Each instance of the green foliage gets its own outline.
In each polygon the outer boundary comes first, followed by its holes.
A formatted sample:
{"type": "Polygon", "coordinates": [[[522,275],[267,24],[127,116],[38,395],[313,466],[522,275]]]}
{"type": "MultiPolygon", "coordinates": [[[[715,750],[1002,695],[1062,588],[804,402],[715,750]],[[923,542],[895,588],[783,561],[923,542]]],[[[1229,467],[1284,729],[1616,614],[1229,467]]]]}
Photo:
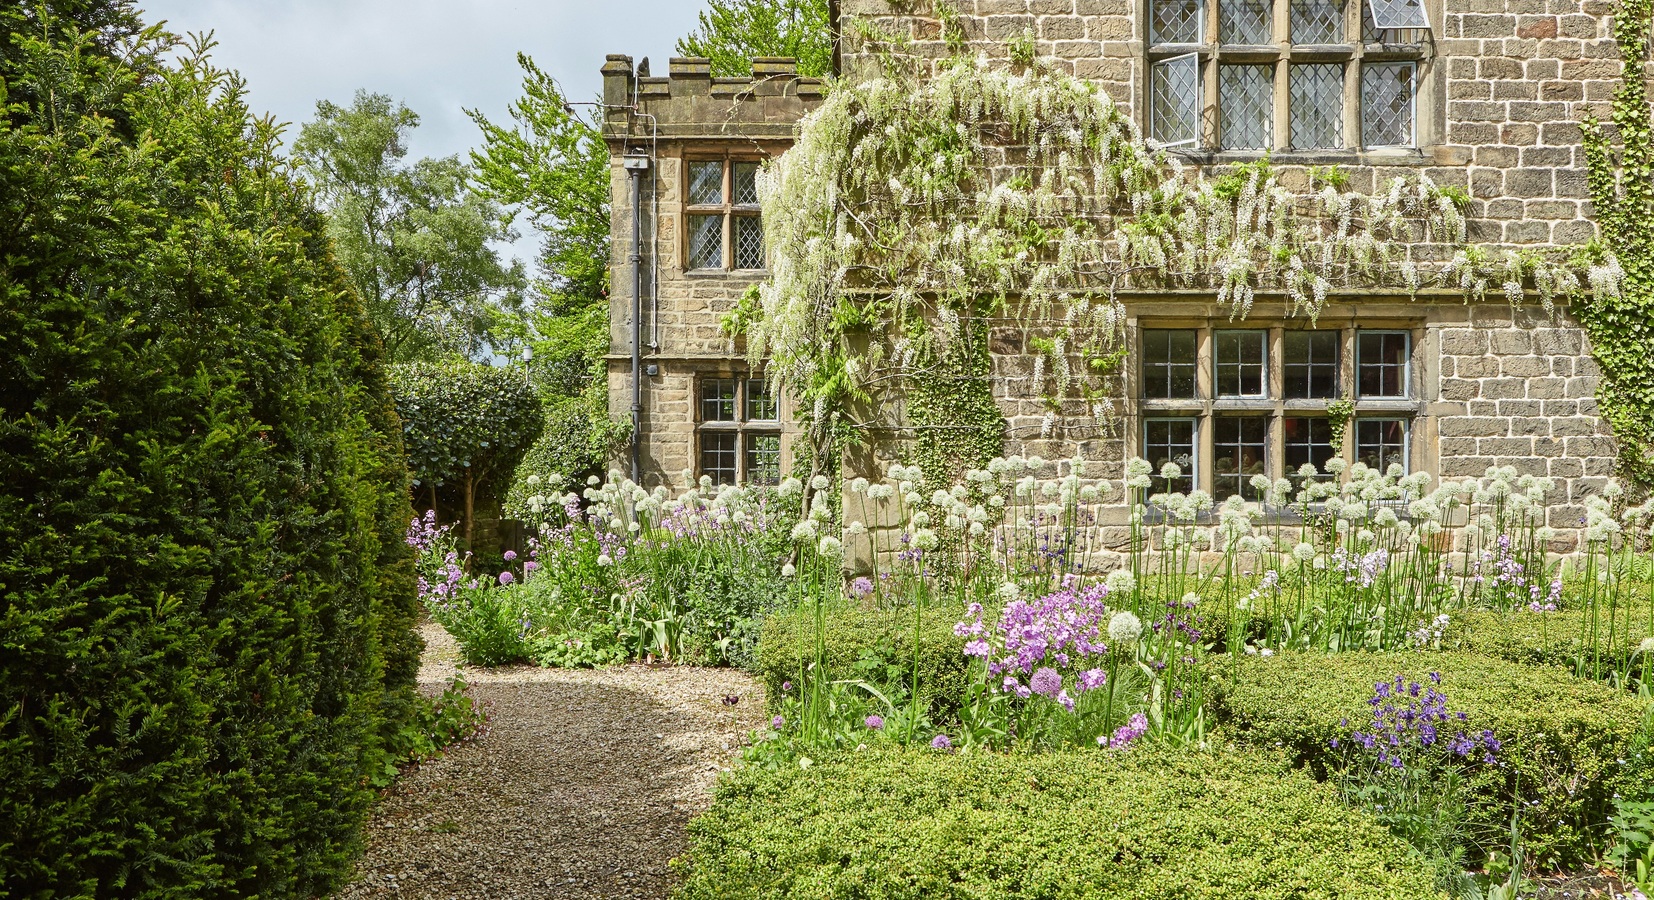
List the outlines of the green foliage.
{"type": "Polygon", "coordinates": [[[403,423],[404,437],[416,498],[433,500],[432,508],[443,507],[464,523],[467,545],[473,540],[472,526],[478,511],[498,510],[516,467],[545,427],[540,400],[521,371],[456,360],[442,363],[414,363],[397,366],[391,373],[397,409],[403,423]]]}
{"type": "Polygon", "coordinates": [[[249,115],[240,78],[211,66],[202,43],[183,49],[156,34],[136,39],[129,6],[67,3],[6,7],[0,39],[7,110],[0,131],[0,443],[0,894],[9,897],[305,897],[329,894],[345,877],[373,791],[370,785],[415,709],[412,688],[418,653],[412,563],[401,536],[410,514],[400,433],[374,337],[355,292],[330,255],[325,223],[288,172],[275,125],[249,115]],[[38,18],[43,10],[99,32],[83,39],[38,18]],[[124,40],[142,41],[120,58],[149,61],[137,72],[105,51],[124,40]]]}
{"type": "Polygon", "coordinates": [[[329,214],[328,232],[339,260],[360,295],[392,361],[436,358],[448,354],[478,357],[495,347],[497,320],[519,314],[525,280],[519,264],[504,265],[490,244],[515,238],[506,217],[494,202],[468,188],[471,171],[457,156],[405,163],[407,136],[419,123],[417,114],[385,95],[358,91],[350,108],[320,100],[316,120],[303,126],[292,150],[329,214]]]}
{"type": "Polygon", "coordinates": [[[510,128],[494,124],[476,110],[466,111],[483,132],[483,149],[470,153],[478,189],[496,202],[525,208],[544,239],[540,263],[547,280],[540,286],[552,312],[563,313],[601,302],[607,293],[609,272],[610,218],[609,152],[597,123],[574,112],[561,88],[525,54],[519,54],[519,62],[524,69],[523,96],[508,109],[516,124],[510,128]]]}
{"type": "Polygon", "coordinates": [[[458,672],[436,697],[416,694],[414,714],[398,733],[382,768],[369,778],[373,786],[383,789],[391,784],[403,769],[440,756],[448,749],[476,738],[486,731],[489,711],[470,694],[463,672],[458,672]]]}
{"type": "Polygon", "coordinates": [[[698,14],[699,27],[677,42],[676,51],[681,56],[710,58],[714,77],[746,77],[752,75],[751,60],[755,57],[791,57],[797,59],[800,74],[809,77],[832,75],[833,39],[828,0],[708,0],[708,9],[698,14]]]}
{"type": "Polygon", "coordinates": [[[1230,753],[1182,753],[1141,748],[1122,753],[1072,752],[1030,755],[950,754],[927,750],[874,750],[803,768],[738,770],[720,782],[712,809],[690,824],[690,849],[675,865],[687,874],[679,900],[849,896],[865,898],[1085,898],[1089,900],[1169,898],[1437,898],[1428,874],[1402,842],[1274,758],[1230,753]]]}
{"type": "Polygon", "coordinates": [[[1334,765],[1337,752],[1328,745],[1333,738],[1347,738],[1351,727],[1372,721],[1368,703],[1376,683],[1402,675],[1421,682],[1432,671],[1442,674],[1440,687],[1452,709],[1466,712],[1471,730],[1491,729],[1503,744],[1499,767],[1482,767],[1466,777],[1470,797],[1467,827],[1485,852],[1507,833],[1513,812],[1520,814],[1530,858],[1543,867],[1580,865],[1606,848],[1605,824],[1616,794],[1638,798],[1654,786],[1647,759],[1632,759],[1632,752],[1644,739],[1644,705],[1628,695],[1602,685],[1578,680],[1562,669],[1526,667],[1473,653],[1287,653],[1268,658],[1242,657],[1233,673],[1222,675],[1214,710],[1233,738],[1258,746],[1284,748],[1297,762],[1323,774],[1334,765]]]}
{"type": "Polygon", "coordinates": [[[1654,215],[1654,145],[1644,72],[1654,6],[1649,0],[1623,0],[1613,26],[1625,74],[1612,102],[1612,140],[1593,117],[1584,123],[1584,146],[1589,172],[1589,186],[1604,251],[1612,255],[1612,262],[1593,271],[1593,280],[1611,281],[1623,271],[1623,283],[1618,290],[1575,305],[1573,311],[1589,337],[1592,353],[1602,372],[1597,395],[1599,409],[1619,442],[1622,473],[1645,488],[1654,487],[1654,215]]]}
{"type": "Polygon", "coordinates": [[[1645,664],[1654,666],[1654,651],[1641,651],[1643,640],[1654,635],[1647,607],[1618,609],[1611,620],[1606,608],[1594,618],[1588,609],[1567,609],[1557,612],[1533,613],[1521,608],[1510,612],[1467,610],[1453,614],[1442,638],[1442,648],[1477,653],[1527,665],[1559,666],[1590,678],[1594,670],[1641,674],[1645,664]]]}
{"type": "MultiPolygon", "coordinates": [[[[825,611],[823,637],[825,667],[830,678],[860,678],[879,688],[911,684],[914,658],[914,610],[910,608],[867,609],[834,604],[825,611]]],[[[937,722],[955,718],[969,682],[969,658],[962,653],[965,639],[953,633],[960,613],[950,605],[925,608],[919,622],[917,659],[923,705],[937,722]]],[[[770,698],[781,698],[783,682],[803,683],[802,676],[816,657],[816,623],[814,610],[807,604],[766,617],[757,655],[757,669],[770,698]]]]}
{"type": "Polygon", "coordinates": [[[989,379],[991,366],[986,324],[973,323],[953,346],[930,353],[929,365],[909,376],[906,394],[908,423],[915,431],[907,456],[920,467],[931,484],[956,484],[968,469],[980,469],[1003,451],[1006,424],[995,400],[989,379]]]}

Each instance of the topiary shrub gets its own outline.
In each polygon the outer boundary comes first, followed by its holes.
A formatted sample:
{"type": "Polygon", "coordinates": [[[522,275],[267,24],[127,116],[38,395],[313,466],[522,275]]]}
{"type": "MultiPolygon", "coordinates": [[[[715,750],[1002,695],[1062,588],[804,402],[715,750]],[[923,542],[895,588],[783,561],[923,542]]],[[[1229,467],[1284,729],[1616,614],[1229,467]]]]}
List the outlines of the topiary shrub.
{"type": "Polygon", "coordinates": [[[1404,843],[1278,759],[1263,755],[1158,751],[1143,748],[1124,753],[950,754],[928,750],[874,750],[806,768],[738,769],[720,782],[712,808],[689,824],[689,851],[673,864],[687,875],[678,900],[802,897],[915,898],[985,898],[1059,900],[1272,898],[1438,898],[1429,873],[1404,843]]]}
{"type": "Polygon", "coordinates": [[[455,359],[440,363],[414,363],[397,366],[391,372],[397,410],[401,418],[415,498],[451,521],[458,520],[466,547],[476,547],[475,522],[481,513],[497,516],[518,463],[545,427],[539,397],[521,371],[455,359]]]}
{"type": "Polygon", "coordinates": [[[28,31],[0,29],[8,105],[0,124],[0,468],[0,896],[164,898],[325,896],[346,875],[378,773],[412,712],[418,651],[413,560],[401,537],[410,515],[399,426],[364,312],[331,258],[322,221],[280,157],[277,128],[248,114],[238,78],[210,67],[200,46],[179,58],[151,34],[117,59],[49,19],[53,4],[29,5],[44,18],[28,31]]]}
{"type": "MultiPolygon", "coordinates": [[[[912,674],[915,618],[914,608],[866,609],[841,604],[824,609],[824,638],[826,667],[833,678],[861,677],[875,683],[909,684],[912,674]]],[[[927,607],[920,618],[918,641],[920,689],[927,699],[932,717],[938,721],[954,720],[966,690],[970,659],[963,654],[965,639],[954,634],[953,627],[960,619],[960,612],[951,603],[927,607]]],[[[769,698],[781,698],[783,682],[796,679],[815,658],[816,621],[814,608],[807,604],[767,616],[759,643],[757,666],[769,698]]]]}
{"type": "Polygon", "coordinates": [[[1646,795],[1654,786],[1647,755],[1636,752],[1646,744],[1645,703],[1602,684],[1578,680],[1562,669],[1524,666],[1477,654],[1443,653],[1287,653],[1268,658],[1242,657],[1235,672],[1224,672],[1216,681],[1214,712],[1231,738],[1256,746],[1284,748],[1294,761],[1324,776],[1339,758],[1328,742],[1349,736],[1351,728],[1372,722],[1369,700],[1376,684],[1399,675],[1422,682],[1431,671],[1441,673],[1440,689],[1452,708],[1467,713],[1467,728],[1492,730],[1503,745],[1498,766],[1475,767],[1469,779],[1472,833],[1508,836],[1512,813],[1520,809],[1523,839],[1538,865],[1570,867],[1591,861],[1609,839],[1606,823],[1616,794],[1646,795]]]}

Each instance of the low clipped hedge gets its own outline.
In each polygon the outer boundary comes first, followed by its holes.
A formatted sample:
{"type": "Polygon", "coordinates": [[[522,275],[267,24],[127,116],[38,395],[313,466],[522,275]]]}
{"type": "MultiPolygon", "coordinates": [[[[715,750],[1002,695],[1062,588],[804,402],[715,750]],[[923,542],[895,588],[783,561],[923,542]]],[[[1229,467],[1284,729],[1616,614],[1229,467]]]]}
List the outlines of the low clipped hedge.
{"type": "Polygon", "coordinates": [[[805,769],[736,771],[720,783],[712,809],[689,824],[690,850],[673,864],[687,876],[678,900],[802,897],[912,898],[1040,898],[1044,900],[1123,898],[1253,898],[1437,898],[1429,871],[1400,840],[1274,755],[1247,753],[1188,753],[1141,748],[1127,753],[1076,752],[1030,755],[960,754],[894,749],[859,754],[805,769]]]}
{"type": "Polygon", "coordinates": [[[1472,610],[1452,614],[1443,636],[1443,648],[1474,652],[1518,663],[1534,665],[1555,665],[1573,669],[1583,661],[1588,670],[1597,662],[1605,672],[1635,661],[1640,669],[1641,656],[1635,656],[1642,640],[1654,633],[1649,626],[1647,611],[1618,611],[1612,626],[1606,613],[1600,613],[1594,625],[1587,610],[1573,609],[1536,613],[1525,610],[1507,612],[1472,610]]]}
{"type": "MultiPolygon", "coordinates": [[[[911,678],[915,630],[915,611],[913,606],[874,610],[840,604],[823,610],[823,632],[826,667],[833,678],[844,678],[870,674],[872,660],[884,662],[875,678],[894,674],[888,667],[900,666],[902,684],[911,678]],[[858,664],[865,659],[870,663],[858,672],[858,664]]],[[[965,639],[954,634],[953,627],[960,619],[960,612],[951,603],[926,607],[919,617],[917,646],[921,694],[928,700],[933,718],[940,720],[954,718],[967,685],[969,658],[963,655],[965,639]]],[[[815,658],[817,621],[814,607],[807,605],[770,615],[765,622],[759,646],[757,666],[769,698],[781,698],[783,682],[796,679],[815,658]]]]}
{"type": "Polygon", "coordinates": [[[1475,766],[1469,779],[1472,834],[1507,834],[1512,814],[1520,804],[1523,835],[1531,857],[1542,866],[1574,866],[1590,861],[1609,839],[1606,823],[1617,792],[1636,798],[1654,788],[1646,751],[1646,704],[1602,684],[1579,680],[1560,668],[1523,666],[1477,653],[1283,654],[1271,658],[1245,657],[1218,677],[1214,712],[1234,740],[1259,746],[1284,748],[1292,758],[1322,776],[1339,764],[1339,753],[1328,742],[1372,721],[1368,704],[1376,683],[1400,675],[1420,681],[1437,671],[1450,709],[1467,713],[1470,728],[1491,729],[1504,744],[1498,766],[1475,766]]]}

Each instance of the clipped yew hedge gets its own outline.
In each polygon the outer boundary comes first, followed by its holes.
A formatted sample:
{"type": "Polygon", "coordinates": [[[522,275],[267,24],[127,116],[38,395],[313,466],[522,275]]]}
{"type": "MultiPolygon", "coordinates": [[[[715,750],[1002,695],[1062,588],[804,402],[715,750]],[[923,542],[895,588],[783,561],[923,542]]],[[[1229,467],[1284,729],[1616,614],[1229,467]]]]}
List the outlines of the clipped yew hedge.
{"type": "Polygon", "coordinates": [[[1375,683],[1401,677],[1421,682],[1436,671],[1450,710],[1467,713],[1467,729],[1491,729],[1503,744],[1498,766],[1474,766],[1470,780],[1472,833],[1508,837],[1512,813],[1520,809],[1522,836],[1534,861],[1544,867],[1572,867],[1590,862],[1610,839],[1607,822],[1617,793],[1631,799],[1654,799],[1654,761],[1648,754],[1648,707],[1631,695],[1597,682],[1580,680],[1562,668],[1526,666],[1478,654],[1458,652],[1402,653],[1287,653],[1268,658],[1243,656],[1236,672],[1220,667],[1214,709],[1226,737],[1256,746],[1284,749],[1295,761],[1322,776],[1338,765],[1341,752],[1329,743],[1370,722],[1375,683]]]}
{"type": "Polygon", "coordinates": [[[0,119],[0,491],[0,896],[14,898],[308,897],[327,894],[346,874],[372,796],[367,775],[381,770],[413,708],[417,646],[412,558],[401,537],[410,515],[401,435],[370,328],[323,238],[323,222],[284,168],[273,128],[253,121],[233,80],[192,57],[164,64],[153,42],[120,61],[49,26],[0,37],[7,111],[0,119]]]}
{"type": "Polygon", "coordinates": [[[1139,748],[1124,753],[952,754],[928,750],[870,750],[804,769],[739,769],[721,780],[711,809],[690,823],[688,852],[674,865],[687,876],[678,900],[749,900],[792,897],[919,898],[1001,898],[1005,900],[1188,900],[1354,898],[1438,898],[1430,872],[1405,843],[1273,755],[1179,752],[1139,748]]]}
{"type": "Polygon", "coordinates": [[[1569,609],[1553,612],[1466,610],[1451,615],[1441,643],[1445,648],[1479,653],[1523,664],[1563,666],[1588,677],[1629,669],[1640,676],[1645,663],[1654,666],[1654,653],[1639,652],[1643,640],[1653,634],[1647,607],[1615,610],[1612,619],[1605,610],[1593,618],[1589,610],[1569,609]]]}

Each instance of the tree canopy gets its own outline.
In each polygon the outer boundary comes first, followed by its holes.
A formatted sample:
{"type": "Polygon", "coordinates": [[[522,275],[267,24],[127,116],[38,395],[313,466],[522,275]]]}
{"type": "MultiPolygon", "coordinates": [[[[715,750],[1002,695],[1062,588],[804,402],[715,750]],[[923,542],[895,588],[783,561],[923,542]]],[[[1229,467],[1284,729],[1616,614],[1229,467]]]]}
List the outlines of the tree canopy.
{"type": "Polygon", "coordinates": [[[526,279],[519,264],[504,264],[491,244],[514,239],[507,216],[497,203],[470,188],[471,169],[457,156],[406,163],[408,134],[419,125],[418,115],[385,95],[359,91],[348,108],[324,100],[317,104],[317,119],[302,126],[293,154],[329,216],[328,230],[337,256],[363,300],[392,361],[458,356],[478,357],[495,348],[493,332],[501,315],[520,313],[526,279]]]}
{"type": "Polygon", "coordinates": [[[700,13],[698,27],[676,43],[677,52],[683,55],[710,58],[714,76],[731,77],[749,76],[752,72],[751,61],[753,57],[796,57],[801,75],[816,77],[832,74],[833,39],[828,0],[709,0],[708,9],[700,13]]]}

